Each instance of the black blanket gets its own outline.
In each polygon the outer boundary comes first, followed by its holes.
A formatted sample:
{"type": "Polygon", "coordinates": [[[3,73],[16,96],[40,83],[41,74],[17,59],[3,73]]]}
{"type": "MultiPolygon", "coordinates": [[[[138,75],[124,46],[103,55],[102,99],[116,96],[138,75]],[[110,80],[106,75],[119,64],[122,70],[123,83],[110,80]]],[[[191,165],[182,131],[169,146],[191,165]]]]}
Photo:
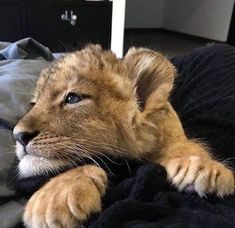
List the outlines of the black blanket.
{"type": "MultiPolygon", "coordinates": [[[[108,164],[115,175],[110,175],[110,186],[103,200],[103,210],[101,214],[93,215],[90,219],[84,226],[87,227],[117,228],[126,227],[175,227],[181,228],[186,227],[220,227],[235,227],[235,195],[223,199],[219,199],[212,195],[205,198],[201,198],[196,195],[188,195],[184,193],[179,193],[167,183],[165,169],[158,165],[145,162],[128,161],[120,165],[108,164]]],[[[226,45],[217,45],[210,47],[203,47],[183,56],[178,57],[172,60],[173,64],[177,67],[179,73],[174,90],[171,97],[171,102],[178,113],[188,136],[200,138],[208,143],[213,150],[215,157],[233,167],[235,156],[235,49],[226,45]]],[[[20,191],[29,195],[43,183],[47,181],[47,177],[41,177],[36,180],[30,179],[16,183],[15,185],[20,191]]]]}
{"type": "Polygon", "coordinates": [[[179,228],[198,227],[214,228],[229,227],[235,227],[235,196],[229,197],[223,200],[211,196],[202,200],[198,195],[189,195],[177,192],[167,183],[165,170],[160,166],[152,164],[146,164],[140,166],[132,177],[125,179],[115,186],[110,188],[104,199],[104,204],[105,210],[91,222],[90,222],[88,227],[116,228],[125,227],[133,227],[138,228],[142,227],[146,228],[155,227],[175,227],[179,228]]]}

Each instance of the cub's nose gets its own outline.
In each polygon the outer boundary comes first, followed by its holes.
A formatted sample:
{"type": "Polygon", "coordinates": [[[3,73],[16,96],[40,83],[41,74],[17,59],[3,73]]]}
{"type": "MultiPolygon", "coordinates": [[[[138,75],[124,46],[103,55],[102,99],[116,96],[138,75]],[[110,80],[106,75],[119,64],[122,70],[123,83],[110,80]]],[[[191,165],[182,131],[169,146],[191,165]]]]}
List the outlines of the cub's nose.
{"type": "Polygon", "coordinates": [[[39,134],[39,132],[35,132],[37,131],[31,133],[29,132],[21,132],[14,134],[15,139],[24,146],[25,146],[34,138],[39,134]]]}

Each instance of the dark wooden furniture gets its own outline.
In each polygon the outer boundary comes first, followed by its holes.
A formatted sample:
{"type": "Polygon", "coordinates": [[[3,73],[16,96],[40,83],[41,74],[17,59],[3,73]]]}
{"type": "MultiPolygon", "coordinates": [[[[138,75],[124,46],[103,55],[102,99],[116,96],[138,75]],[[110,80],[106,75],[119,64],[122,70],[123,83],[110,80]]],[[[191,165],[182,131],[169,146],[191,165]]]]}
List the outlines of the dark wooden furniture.
{"type": "Polygon", "coordinates": [[[111,30],[112,8],[112,2],[108,1],[57,0],[0,0],[0,41],[8,41],[12,42],[27,37],[31,37],[48,47],[53,51],[57,52],[62,51],[71,51],[71,49],[79,48],[80,47],[87,43],[100,43],[105,48],[110,48],[111,30]],[[66,11],[69,20],[65,19],[66,11]],[[75,20],[71,22],[71,14],[75,20]]]}
{"type": "Polygon", "coordinates": [[[233,46],[235,46],[235,6],[234,4],[233,11],[231,19],[230,26],[228,34],[227,43],[233,46]]]}

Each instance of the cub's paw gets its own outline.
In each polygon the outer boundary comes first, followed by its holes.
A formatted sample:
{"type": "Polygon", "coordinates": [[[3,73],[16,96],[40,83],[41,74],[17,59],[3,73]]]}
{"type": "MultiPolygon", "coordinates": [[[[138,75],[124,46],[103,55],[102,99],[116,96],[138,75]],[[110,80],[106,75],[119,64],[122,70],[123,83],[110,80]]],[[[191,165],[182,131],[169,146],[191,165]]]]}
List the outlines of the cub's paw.
{"type": "Polygon", "coordinates": [[[90,165],[80,167],[70,170],[54,178],[35,193],[30,199],[25,209],[23,220],[26,227],[37,228],[68,228],[79,227],[81,223],[87,219],[91,213],[101,212],[101,197],[105,192],[107,184],[107,177],[104,171],[100,168],[90,165]]]}
{"type": "Polygon", "coordinates": [[[217,196],[222,197],[234,193],[235,186],[234,175],[232,171],[226,167],[221,163],[216,161],[209,158],[204,158],[200,156],[184,156],[178,157],[169,158],[161,163],[166,168],[167,172],[168,178],[174,186],[178,188],[179,191],[192,192],[197,192],[201,197],[206,195],[208,193],[215,193],[217,196]]]}

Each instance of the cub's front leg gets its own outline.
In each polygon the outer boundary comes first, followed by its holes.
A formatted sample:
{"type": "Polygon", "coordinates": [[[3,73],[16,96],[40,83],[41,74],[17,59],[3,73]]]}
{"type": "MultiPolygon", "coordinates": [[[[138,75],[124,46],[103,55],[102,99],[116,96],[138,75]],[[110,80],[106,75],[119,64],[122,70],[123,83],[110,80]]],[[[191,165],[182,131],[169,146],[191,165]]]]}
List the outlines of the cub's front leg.
{"type": "Polygon", "coordinates": [[[201,196],[208,193],[214,193],[221,197],[233,193],[235,188],[233,171],[212,158],[203,146],[187,139],[178,115],[170,104],[169,99],[176,73],[176,69],[165,57],[158,53],[150,50],[141,48],[139,49],[132,48],[127,53],[124,60],[127,65],[130,72],[130,77],[135,83],[135,92],[139,107],[138,111],[134,115],[131,122],[132,128],[126,127],[126,131],[133,129],[133,133],[134,137],[127,138],[136,140],[128,145],[135,145],[138,150],[137,155],[147,157],[149,160],[159,162],[166,168],[169,180],[180,190],[187,189],[195,190],[201,196]]]}
{"type": "Polygon", "coordinates": [[[197,143],[195,143],[189,140],[170,146],[166,151],[165,150],[160,162],[167,169],[168,178],[173,185],[180,191],[185,190],[191,192],[197,192],[200,196],[204,196],[208,193],[213,193],[220,197],[226,196],[234,193],[235,187],[234,175],[232,170],[224,165],[224,164],[213,159],[203,146],[197,143]]]}
{"type": "Polygon", "coordinates": [[[91,165],[86,165],[68,171],[52,179],[33,195],[26,206],[23,218],[24,223],[26,227],[39,228],[68,228],[79,227],[80,224],[88,218],[91,213],[101,212],[101,198],[105,192],[107,184],[107,175],[102,169],[91,165]]]}

